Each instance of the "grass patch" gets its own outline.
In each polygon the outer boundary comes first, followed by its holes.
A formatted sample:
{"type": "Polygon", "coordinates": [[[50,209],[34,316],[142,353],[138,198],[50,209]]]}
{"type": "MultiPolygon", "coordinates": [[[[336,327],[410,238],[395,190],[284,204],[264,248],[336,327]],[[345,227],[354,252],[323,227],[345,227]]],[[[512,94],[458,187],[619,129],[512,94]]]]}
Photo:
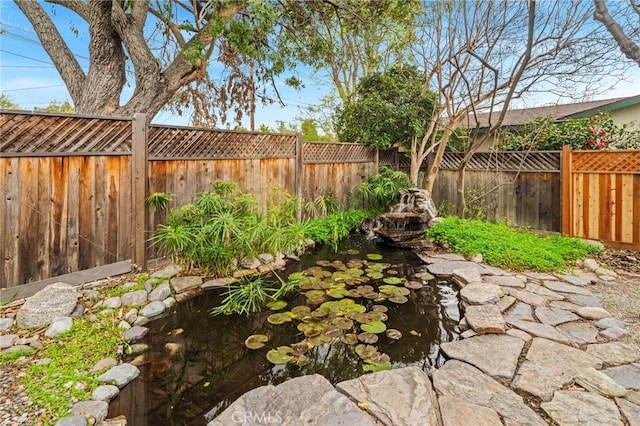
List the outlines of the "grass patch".
{"type": "Polygon", "coordinates": [[[46,424],[54,424],[57,419],[69,415],[71,405],[77,401],[91,399],[91,392],[100,384],[96,378],[104,372],[94,372],[90,370],[98,361],[106,357],[114,356],[118,346],[122,341],[121,336],[122,330],[117,327],[118,320],[113,316],[106,316],[95,322],[89,322],[83,319],[75,319],[71,330],[63,335],[48,342],[43,342],[45,347],[39,351],[39,359],[50,358],[50,363],[43,365],[30,365],[26,375],[22,381],[31,400],[37,405],[46,409],[46,418],[38,419],[46,424]]]}
{"type": "Polygon", "coordinates": [[[477,220],[468,220],[455,217],[449,217],[428,230],[427,235],[430,240],[439,243],[447,243],[453,251],[470,256],[480,253],[484,258],[485,262],[491,265],[517,270],[531,269],[541,271],[548,271],[566,268],[570,262],[601,251],[598,248],[574,238],[562,236],[540,236],[528,231],[514,229],[504,225],[477,220]]]}

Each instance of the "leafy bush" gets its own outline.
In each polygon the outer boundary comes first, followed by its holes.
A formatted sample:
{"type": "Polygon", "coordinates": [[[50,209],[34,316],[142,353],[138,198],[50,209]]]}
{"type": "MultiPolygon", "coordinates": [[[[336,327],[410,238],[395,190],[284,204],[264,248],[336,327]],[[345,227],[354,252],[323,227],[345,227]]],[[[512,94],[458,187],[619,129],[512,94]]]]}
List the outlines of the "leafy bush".
{"type": "Polygon", "coordinates": [[[269,207],[266,212],[262,212],[253,195],[241,193],[236,184],[229,182],[218,182],[213,185],[213,191],[201,193],[193,204],[188,204],[170,211],[166,224],[159,225],[152,238],[152,242],[160,247],[162,251],[187,267],[200,268],[206,274],[219,275],[226,274],[234,268],[236,259],[249,255],[254,255],[264,252],[292,252],[303,249],[305,245],[304,229],[296,220],[297,214],[303,206],[300,200],[281,191],[273,191],[268,202],[269,207]]]}
{"type": "Polygon", "coordinates": [[[309,220],[304,225],[305,235],[313,240],[317,243],[325,244],[329,244],[336,250],[339,241],[351,234],[359,225],[364,218],[371,216],[369,212],[362,210],[346,210],[333,213],[322,219],[309,220]]]}
{"type": "Polygon", "coordinates": [[[514,229],[505,225],[495,224],[483,221],[462,219],[455,217],[449,217],[435,225],[427,231],[428,238],[434,242],[447,243],[452,250],[470,256],[480,253],[488,264],[517,270],[532,269],[543,271],[566,268],[569,262],[586,256],[591,253],[598,253],[600,249],[576,239],[563,236],[539,236],[527,231],[514,229]]]}
{"type": "Polygon", "coordinates": [[[640,149],[640,130],[629,130],[629,123],[621,126],[614,123],[609,113],[599,113],[587,118],[569,119],[556,125],[550,117],[538,118],[526,125],[519,131],[507,131],[502,134],[502,141],[500,148],[506,150],[560,150],[564,145],[568,145],[573,149],[579,150],[600,149],[640,149]]]}
{"type": "Polygon", "coordinates": [[[412,183],[406,173],[389,168],[391,167],[382,166],[377,174],[373,175],[360,185],[359,189],[360,195],[365,203],[367,209],[375,211],[383,211],[388,206],[398,202],[398,196],[400,191],[413,187],[412,183]]]}

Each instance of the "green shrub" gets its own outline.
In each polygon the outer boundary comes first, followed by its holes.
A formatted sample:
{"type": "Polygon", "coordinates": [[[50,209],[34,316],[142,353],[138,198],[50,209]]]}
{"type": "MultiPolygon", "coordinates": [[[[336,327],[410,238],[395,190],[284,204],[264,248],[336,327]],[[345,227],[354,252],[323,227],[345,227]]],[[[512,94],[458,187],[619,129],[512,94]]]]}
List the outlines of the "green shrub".
{"type": "Polygon", "coordinates": [[[501,224],[495,224],[483,221],[462,219],[451,216],[429,229],[426,234],[431,241],[442,243],[446,243],[453,251],[470,256],[481,253],[488,264],[517,270],[532,269],[542,271],[547,271],[566,268],[569,262],[573,261],[586,256],[591,253],[599,253],[598,248],[576,239],[563,236],[539,236],[529,231],[517,230],[501,224]]]}
{"type": "Polygon", "coordinates": [[[412,183],[406,173],[389,168],[391,167],[382,166],[377,174],[370,177],[360,185],[359,192],[367,210],[384,211],[387,206],[397,203],[400,191],[413,187],[412,183]]]}
{"type": "Polygon", "coordinates": [[[371,212],[355,209],[357,210],[346,210],[333,213],[322,219],[309,220],[304,225],[305,235],[317,243],[326,244],[330,244],[337,251],[338,242],[346,237],[356,229],[364,218],[371,216],[371,212]]]}

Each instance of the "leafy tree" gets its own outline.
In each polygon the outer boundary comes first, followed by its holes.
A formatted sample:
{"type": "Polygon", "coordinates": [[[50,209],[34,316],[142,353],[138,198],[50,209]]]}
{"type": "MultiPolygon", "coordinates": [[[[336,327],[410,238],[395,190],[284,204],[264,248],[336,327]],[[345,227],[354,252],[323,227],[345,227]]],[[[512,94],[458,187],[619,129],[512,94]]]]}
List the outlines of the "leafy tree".
{"type": "Polygon", "coordinates": [[[313,120],[309,119],[302,120],[301,127],[302,139],[306,141],[320,141],[320,137],[318,133],[317,128],[313,120]]]}
{"type": "Polygon", "coordinates": [[[284,13],[282,17],[284,32],[278,49],[288,52],[300,62],[311,66],[315,71],[327,76],[330,80],[343,104],[349,102],[355,94],[358,79],[377,71],[382,71],[406,57],[408,46],[416,39],[413,25],[423,9],[421,0],[413,0],[306,1],[292,0],[283,0],[284,13]]]}
{"type": "Polygon", "coordinates": [[[336,116],[336,130],[341,141],[367,143],[377,147],[388,147],[398,143],[410,150],[411,156],[410,178],[413,185],[417,184],[419,168],[426,157],[423,145],[418,143],[423,137],[430,125],[432,114],[436,106],[434,93],[424,91],[424,74],[412,66],[394,66],[384,73],[376,72],[362,78],[358,86],[355,100],[338,109],[336,116]]]}
{"type": "Polygon", "coordinates": [[[46,0],[56,6],[70,9],[89,28],[89,49],[90,64],[87,71],[83,70],[50,16],[54,11],[47,13],[39,0],[16,0],[17,5],[31,23],[41,43],[55,65],[69,91],[77,112],[113,115],[131,115],[137,112],[145,112],[150,120],[167,103],[179,113],[186,104],[194,108],[195,121],[200,124],[221,119],[224,123],[228,110],[234,110],[238,122],[244,111],[249,111],[255,96],[254,84],[271,82],[272,77],[283,69],[283,63],[274,51],[269,49],[267,39],[278,17],[276,8],[260,0],[199,0],[189,1],[167,0],[161,1],[46,0]],[[134,87],[133,95],[121,104],[122,91],[128,83],[134,87]],[[214,80],[208,72],[211,64],[218,64],[215,75],[220,80],[214,80]],[[127,82],[127,72],[132,68],[134,76],[132,82],[127,82]]]}
{"type": "Polygon", "coordinates": [[[0,108],[3,109],[20,109],[20,106],[14,102],[12,98],[8,95],[4,94],[0,94],[0,108]]]}
{"type": "Polygon", "coordinates": [[[59,103],[56,101],[51,101],[47,107],[43,108],[35,108],[35,110],[49,112],[72,113],[76,112],[74,107],[68,100],[61,103],[59,103]]]}

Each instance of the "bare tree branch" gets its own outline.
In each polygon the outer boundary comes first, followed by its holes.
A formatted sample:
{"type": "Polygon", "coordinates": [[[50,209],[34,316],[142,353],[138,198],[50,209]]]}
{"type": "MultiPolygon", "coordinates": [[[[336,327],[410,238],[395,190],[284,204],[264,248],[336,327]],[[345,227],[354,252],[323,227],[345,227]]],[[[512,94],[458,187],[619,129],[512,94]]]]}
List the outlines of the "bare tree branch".
{"type": "MultiPolygon", "coordinates": [[[[604,0],[594,0],[595,8],[594,19],[602,23],[617,43],[622,53],[628,58],[640,65],[640,47],[626,34],[622,28],[610,14],[604,0]]],[[[632,3],[633,7],[638,14],[638,6],[632,3]]]]}

